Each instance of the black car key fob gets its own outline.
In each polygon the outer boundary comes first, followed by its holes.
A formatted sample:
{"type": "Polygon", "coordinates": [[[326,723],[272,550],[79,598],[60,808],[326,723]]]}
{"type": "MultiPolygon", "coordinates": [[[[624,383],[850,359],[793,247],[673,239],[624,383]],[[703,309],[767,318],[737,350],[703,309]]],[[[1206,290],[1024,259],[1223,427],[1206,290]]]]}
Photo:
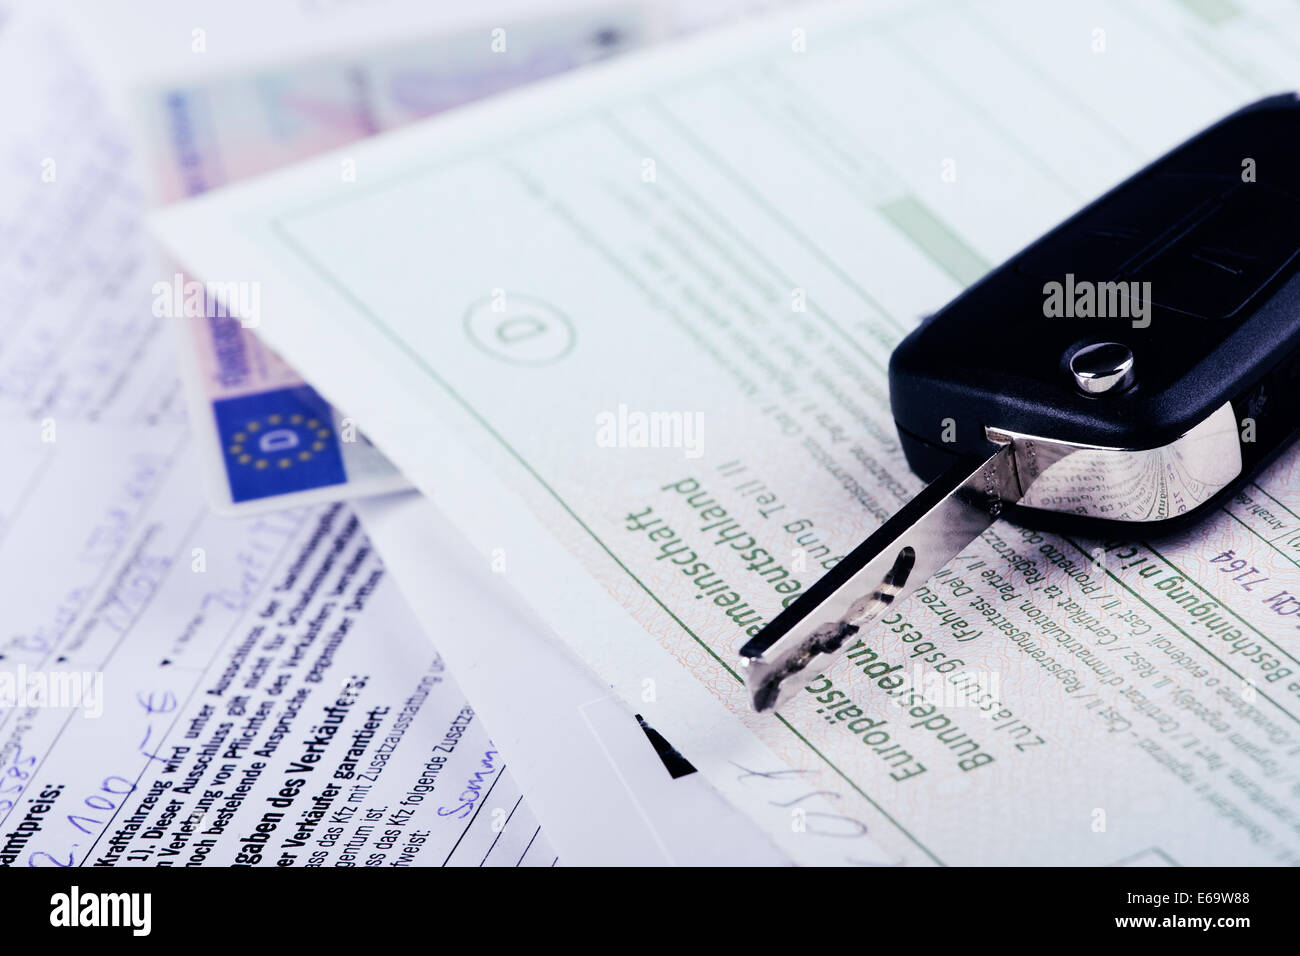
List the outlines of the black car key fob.
{"type": "Polygon", "coordinates": [[[889,365],[891,405],[907,461],[930,485],[741,648],[741,664],[756,710],[770,710],[791,694],[798,675],[834,653],[892,602],[922,584],[1002,514],[1020,523],[1098,536],[1151,536],[1201,518],[1292,441],[1300,423],[1300,100],[1291,94],[1260,100],[1216,123],[1112,190],[996,269],[922,324],[895,349],[889,365]]]}

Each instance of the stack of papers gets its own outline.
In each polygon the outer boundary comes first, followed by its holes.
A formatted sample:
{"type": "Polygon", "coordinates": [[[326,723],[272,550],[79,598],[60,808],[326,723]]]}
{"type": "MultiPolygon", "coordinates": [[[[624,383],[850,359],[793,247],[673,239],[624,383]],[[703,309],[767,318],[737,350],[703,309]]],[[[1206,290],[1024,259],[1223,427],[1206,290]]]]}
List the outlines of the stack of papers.
{"type": "MultiPolygon", "coordinates": [[[[72,279],[54,292],[106,308],[103,287],[145,306],[114,340],[72,367],[39,356],[70,330],[52,318],[30,337],[10,405],[18,464],[4,475],[0,579],[30,582],[0,664],[81,673],[99,703],[6,710],[0,754],[45,789],[9,797],[7,830],[39,800],[95,808],[82,827],[34,821],[8,862],[185,861],[301,865],[442,863],[1283,864],[1299,862],[1300,640],[1269,594],[1300,594],[1300,452],[1286,453],[1219,513],[1176,539],[1099,542],[1032,532],[1000,521],[873,630],[870,658],[838,660],[775,715],[753,714],[738,674],[738,648],[919,489],[897,443],[884,373],[891,348],[923,317],[1071,212],[1224,113],[1296,85],[1293,5],[1158,1],[1140,6],[927,0],[803,9],[660,44],[673,19],[659,6],[586,7],[503,29],[471,27],[430,56],[408,41],[385,53],[144,89],[128,100],[163,260],[129,256],[144,202],[125,185],[69,229],[85,243],[42,266],[72,279]],[[188,425],[178,407],[172,355],[188,388],[188,425]],[[94,462],[96,494],[74,491],[94,462]],[[31,565],[63,569],[32,582],[31,565]]],[[[11,258],[5,295],[35,297],[60,316],[46,279],[21,272],[36,253],[11,258]]],[[[123,145],[107,130],[74,176],[88,182],[123,145]]]]}
{"type": "Polygon", "coordinates": [[[515,733],[497,734],[465,696],[477,680],[458,681],[434,639],[456,615],[505,640],[534,626],[444,560],[453,577],[432,588],[417,576],[457,544],[418,548],[400,576],[416,575],[408,604],[392,564],[365,532],[384,529],[387,500],[367,502],[366,526],[342,499],[408,486],[398,472],[253,334],[250,323],[215,317],[203,290],[156,253],[143,228],[148,209],[518,84],[663,37],[665,12],[642,4],[564,6],[541,17],[524,9],[494,11],[509,28],[510,51],[494,52],[484,20],[432,21],[415,9],[357,51],[358,16],[318,23],[296,4],[213,4],[188,56],[252,18],[279,17],[304,48],[300,62],[239,57],[215,41],[201,77],[163,55],[194,13],[143,2],[126,18],[56,21],[24,5],[6,9],[0,43],[6,88],[31,90],[6,147],[4,230],[5,349],[0,354],[0,427],[13,452],[0,495],[0,552],[11,622],[0,650],[0,753],[10,781],[0,799],[5,865],[549,866],[558,863],[782,862],[782,858],[696,774],[674,788],[651,734],[543,641],[523,642],[515,657],[556,686],[582,733],[517,743],[515,733]],[[246,446],[269,436],[279,483],[233,481],[215,418],[260,402],[246,446]],[[88,64],[87,51],[151,68],[146,75],[105,79],[88,64]],[[312,438],[293,450],[294,470],[278,468],[291,437],[312,438]],[[526,802],[514,770],[516,754],[534,785],[526,802]],[[548,808],[545,832],[533,808],[534,796],[548,808]],[[292,409],[269,407],[288,393],[299,403],[292,409]],[[346,470],[331,482],[331,452],[346,470]],[[578,781],[597,814],[572,794],[578,781]],[[437,614],[411,612],[432,598],[437,614]]]}

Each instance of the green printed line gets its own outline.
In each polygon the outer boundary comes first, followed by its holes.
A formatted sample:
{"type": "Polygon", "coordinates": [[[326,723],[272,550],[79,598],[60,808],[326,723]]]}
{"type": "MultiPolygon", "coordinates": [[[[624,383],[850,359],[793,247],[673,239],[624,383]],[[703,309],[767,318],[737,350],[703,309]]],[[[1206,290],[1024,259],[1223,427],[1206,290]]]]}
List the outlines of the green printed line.
{"type": "Polygon", "coordinates": [[[1242,66],[1228,56],[1208,38],[1202,36],[1198,33],[1189,33],[1190,38],[1205,53],[1216,60],[1243,80],[1250,86],[1259,92],[1274,92],[1276,88],[1282,88],[1287,85],[1284,79],[1279,78],[1275,86],[1271,83],[1262,81],[1251,73],[1249,69],[1242,66]]]}
{"type": "MultiPolygon", "coordinates": [[[[737,83],[733,83],[735,93],[749,102],[757,110],[765,113],[775,129],[783,133],[791,145],[806,152],[811,160],[837,179],[868,208],[877,212],[912,241],[920,251],[964,288],[983,276],[992,265],[962,239],[950,226],[914,197],[908,196],[882,204],[863,194],[860,177],[851,175],[809,147],[810,142],[816,141],[847,165],[860,166],[856,157],[846,156],[836,143],[822,135],[820,130],[804,121],[800,128],[805,135],[791,135],[782,113],[777,113],[775,120],[770,106],[737,83]]],[[[797,103],[801,113],[812,113],[817,107],[816,102],[809,100],[803,89],[782,73],[776,73],[792,103],[801,98],[807,102],[797,103]]],[[[903,179],[883,158],[870,153],[867,145],[854,140],[854,148],[887,174],[883,177],[895,185],[903,179]]]]}
{"type": "MultiPolygon", "coordinates": [[[[1248,524],[1225,507],[1223,510],[1225,514],[1232,518],[1240,524],[1250,533],[1262,541],[1284,559],[1300,568],[1300,562],[1288,555],[1280,549],[1271,541],[1252,528],[1248,524]]],[[[1283,532],[1286,534],[1292,532],[1283,532]]]]}
{"type": "Polygon", "coordinates": [[[1260,91],[1273,92],[1277,84],[1262,84],[1250,72],[1220,50],[1197,30],[1186,29],[1175,33],[1165,28],[1164,23],[1157,23],[1141,12],[1142,3],[1132,3],[1124,5],[1124,13],[1140,23],[1146,30],[1148,35],[1159,39],[1174,56],[1181,60],[1185,58],[1184,51],[1178,48],[1177,41],[1189,40],[1228,71],[1243,81],[1245,86],[1260,91]]]}
{"type": "Polygon", "coordinates": [[[1242,15],[1242,10],[1231,0],[1178,0],[1190,12],[1212,26],[1218,26],[1242,15]]]}
{"type": "Polygon", "coordinates": [[[902,323],[792,222],[781,213],[730,164],[705,144],[689,127],[676,117],[660,99],[650,97],[646,101],[683,139],[728,178],[787,232],[841,281],[881,316],[893,324],[905,335],[909,330],[902,323]]]}
{"type": "Polygon", "coordinates": [[[1245,627],[1266,641],[1280,653],[1291,660],[1296,664],[1300,665],[1299,661],[1288,652],[1282,649],[1274,640],[1252,625],[1194,580],[1149,543],[1143,542],[1144,546],[1167,564],[1185,580],[1210,599],[1221,606],[1238,620],[1245,627]]]}
{"type": "MultiPolygon", "coordinates": [[[[1103,565],[1103,572],[1143,605],[1148,608],[1176,631],[1204,652],[1209,657],[1238,679],[1244,683],[1247,679],[1218,657],[1189,633],[1140,595],[1130,586],[1103,565]]],[[[1270,697],[1255,683],[1256,694],[1279,709],[1283,715],[1300,725],[1300,719],[1270,697]]],[[[1067,542],[1091,562],[1091,554],[1069,537],[1062,537],[1067,542]]]]}
{"type": "Polygon", "coordinates": [[[1087,117],[1100,128],[1104,128],[1115,142],[1126,150],[1137,160],[1150,161],[1148,151],[1129,141],[1104,112],[1096,110],[1085,98],[1080,96],[1068,85],[1059,81],[1053,73],[1040,67],[1034,57],[1025,55],[1004,37],[978,6],[971,4],[958,4],[956,8],[967,20],[989,43],[1001,49],[1008,59],[1032,75],[1037,85],[1051,89],[1059,99],[1070,102],[1076,110],[1087,117]]]}
{"type": "Polygon", "coordinates": [[[1014,145],[1019,155],[1038,170],[1040,174],[1057,185],[1065,194],[1077,201],[1085,198],[1074,184],[1065,179],[1028,144],[1009,129],[981,103],[975,100],[950,77],[934,67],[922,54],[903,39],[902,35],[896,32],[888,32],[889,43],[897,47],[908,56],[910,64],[929,77],[931,81],[957,102],[963,105],[973,114],[978,114],[986,128],[996,130],[1005,141],[1014,145]]]}
{"type": "MultiPolygon", "coordinates": [[[[789,277],[743,235],[695,190],[687,185],[684,179],[675,177],[671,183],[678,189],[739,246],[744,249],[790,290],[799,284],[789,277]]],[[[881,359],[863,347],[831,316],[815,302],[809,302],[811,311],[824,321],[857,350],[863,358],[884,374],[887,369],[881,359]]],[[[650,155],[651,151],[646,143],[640,139],[620,120],[609,113],[602,113],[601,118],[605,125],[635,151],[642,155],[650,155]]]]}
{"type": "Polygon", "coordinates": [[[909,194],[877,206],[880,213],[924,252],[962,287],[969,286],[988,272],[993,266],[917,198],[909,194]]]}
{"type": "Polygon", "coordinates": [[[1256,482],[1251,482],[1251,486],[1257,490],[1271,501],[1277,505],[1298,521],[1300,521],[1300,516],[1271,494],[1256,482]]]}

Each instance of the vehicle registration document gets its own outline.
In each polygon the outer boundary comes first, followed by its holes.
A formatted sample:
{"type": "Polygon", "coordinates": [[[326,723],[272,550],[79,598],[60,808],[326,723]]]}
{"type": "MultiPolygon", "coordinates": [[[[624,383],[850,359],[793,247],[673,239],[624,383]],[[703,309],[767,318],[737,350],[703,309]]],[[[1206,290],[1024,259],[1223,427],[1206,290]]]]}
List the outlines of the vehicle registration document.
{"type": "Polygon", "coordinates": [[[1300,862],[1300,474],[1300,455],[1288,453],[1220,513],[1178,538],[1103,542],[1053,536],[998,523],[774,716],[754,716],[736,670],[737,649],[919,489],[896,442],[884,372],[891,349],[916,322],[1046,229],[1219,115],[1300,82],[1295,40],[1300,12],[1283,3],[959,3],[881,3],[767,21],[546,82],[162,212],[154,221],[166,248],[196,277],[261,283],[264,318],[257,332],[333,403],[354,416],[384,453],[451,517],[475,548],[461,557],[499,570],[572,651],[797,861],[854,863],[1267,864],[1300,862]]]}

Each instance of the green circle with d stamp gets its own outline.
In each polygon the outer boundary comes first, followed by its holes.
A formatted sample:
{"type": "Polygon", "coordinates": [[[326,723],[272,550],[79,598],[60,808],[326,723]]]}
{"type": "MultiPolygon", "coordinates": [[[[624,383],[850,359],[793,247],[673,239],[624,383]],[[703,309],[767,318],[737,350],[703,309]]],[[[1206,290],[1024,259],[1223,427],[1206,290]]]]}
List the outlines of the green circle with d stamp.
{"type": "Polygon", "coordinates": [[[466,332],[475,345],[495,358],[515,365],[544,365],[554,363],[572,351],[576,338],[572,323],[564,314],[549,304],[533,296],[508,293],[486,297],[470,306],[465,315],[466,332]]]}

